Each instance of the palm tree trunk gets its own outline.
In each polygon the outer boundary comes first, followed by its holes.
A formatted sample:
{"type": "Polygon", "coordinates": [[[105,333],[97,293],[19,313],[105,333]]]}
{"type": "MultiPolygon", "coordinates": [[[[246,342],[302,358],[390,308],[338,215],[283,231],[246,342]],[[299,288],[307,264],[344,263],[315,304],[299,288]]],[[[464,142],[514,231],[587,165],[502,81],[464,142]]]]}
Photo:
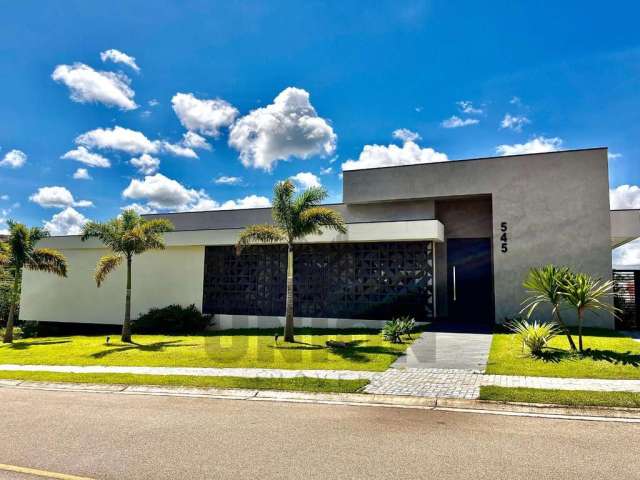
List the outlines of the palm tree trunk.
{"type": "Polygon", "coordinates": [[[567,337],[571,350],[575,352],[576,351],[576,347],[575,343],[572,338],[569,328],[567,326],[560,317],[559,308],[556,304],[553,310],[557,322],[561,327],[564,331],[567,337]]]}
{"type": "Polygon", "coordinates": [[[18,299],[19,279],[19,273],[17,269],[14,273],[14,281],[12,291],[10,308],[4,335],[3,339],[3,343],[13,343],[13,337],[14,321],[17,299],[18,299]]]}
{"type": "Polygon", "coordinates": [[[127,256],[127,276],[126,291],[125,312],[125,316],[122,329],[121,340],[124,342],[131,343],[131,275],[131,268],[132,260],[131,256],[127,256]]]}
{"type": "Polygon", "coordinates": [[[579,345],[579,351],[583,353],[583,344],[582,331],[583,315],[583,311],[582,309],[578,309],[578,325],[579,345]]]}
{"type": "Polygon", "coordinates": [[[293,246],[290,242],[288,246],[287,281],[286,300],[285,327],[284,328],[284,338],[286,342],[294,342],[294,323],[293,300],[293,246]]]}

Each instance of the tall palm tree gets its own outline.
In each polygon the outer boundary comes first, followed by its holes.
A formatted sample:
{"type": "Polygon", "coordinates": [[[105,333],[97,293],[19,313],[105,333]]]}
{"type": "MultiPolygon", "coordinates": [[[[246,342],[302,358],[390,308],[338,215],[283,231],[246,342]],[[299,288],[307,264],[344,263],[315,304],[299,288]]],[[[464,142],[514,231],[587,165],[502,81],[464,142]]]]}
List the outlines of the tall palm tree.
{"type": "Polygon", "coordinates": [[[173,230],[173,225],[166,219],[145,220],[133,210],[129,209],[123,211],[121,215],[104,223],[88,222],[83,228],[82,241],[92,238],[97,238],[114,253],[99,258],[94,275],[97,287],[99,288],[109,274],[124,262],[126,262],[126,289],[125,312],[121,336],[123,342],[131,342],[131,271],[133,257],[146,251],[154,249],[165,249],[162,234],[173,230]]]}
{"type": "Polygon", "coordinates": [[[9,233],[8,240],[0,245],[0,267],[9,271],[13,277],[13,284],[11,293],[9,314],[2,343],[12,343],[15,312],[19,296],[20,283],[23,269],[52,273],[65,278],[67,274],[67,263],[65,257],[57,250],[46,248],[36,248],[36,243],[50,235],[47,231],[39,227],[33,227],[29,228],[22,224],[8,221],[9,233]]]}
{"type": "Polygon", "coordinates": [[[241,233],[236,246],[238,254],[248,245],[256,243],[286,243],[288,252],[286,302],[284,337],[286,342],[294,342],[293,283],[294,243],[311,234],[321,234],[324,228],[336,230],[341,233],[346,233],[346,225],[341,215],[337,212],[320,204],[327,196],[326,189],[319,187],[311,187],[295,196],[295,188],[291,180],[286,180],[275,184],[272,211],[274,224],[268,224],[250,225],[241,233]]]}
{"type": "Polygon", "coordinates": [[[596,279],[582,273],[570,274],[564,281],[562,294],[566,302],[576,310],[578,321],[579,351],[583,351],[582,327],[585,312],[591,310],[595,312],[602,311],[615,315],[621,311],[605,300],[613,296],[613,282],[596,279]]]}
{"type": "Polygon", "coordinates": [[[552,318],[561,328],[567,337],[571,350],[575,351],[576,347],[571,335],[570,331],[567,326],[563,321],[560,314],[560,307],[564,299],[562,294],[566,280],[570,275],[570,270],[566,267],[560,267],[553,265],[547,265],[541,268],[532,268],[529,273],[523,285],[530,295],[523,303],[524,306],[521,312],[526,312],[528,319],[538,307],[544,304],[550,304],[552,309],[552,318]]]}

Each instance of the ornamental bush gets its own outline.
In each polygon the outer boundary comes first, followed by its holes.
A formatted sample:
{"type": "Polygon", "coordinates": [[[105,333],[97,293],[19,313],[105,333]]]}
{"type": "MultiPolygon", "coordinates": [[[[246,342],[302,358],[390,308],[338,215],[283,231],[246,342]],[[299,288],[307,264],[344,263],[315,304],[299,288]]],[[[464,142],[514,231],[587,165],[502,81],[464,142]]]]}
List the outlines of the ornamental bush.
{"type": "Polygon", "coordinates": [[[152,334],[194,334],[201,333],[210,325],[210,316],[202,314],[194,304],[184,307],[177,304],[173,304],[162,308],[151,308],[148,312],[141,315],[133,321],[133,330],[135,333],[152,334]]]}

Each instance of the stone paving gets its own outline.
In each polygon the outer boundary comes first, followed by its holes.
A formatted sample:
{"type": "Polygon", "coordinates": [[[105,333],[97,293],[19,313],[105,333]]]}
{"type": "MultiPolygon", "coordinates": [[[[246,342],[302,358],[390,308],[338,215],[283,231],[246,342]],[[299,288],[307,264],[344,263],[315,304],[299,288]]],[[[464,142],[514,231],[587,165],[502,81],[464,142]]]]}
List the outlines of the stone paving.
{"type": "Polygon", "coordinates": [[[390,369],[372,379],[369,385],[364,388],[365,393],[376,394],[407,395],[425,397],[478,399],[480,387],[492,385],[504,387],[522,387],[567,390],[614,391],[640,392],[640,380],[611,380],[518,376],[496,375],[488,375],[472,370],[408,368],[404,369],[390,369]]]}

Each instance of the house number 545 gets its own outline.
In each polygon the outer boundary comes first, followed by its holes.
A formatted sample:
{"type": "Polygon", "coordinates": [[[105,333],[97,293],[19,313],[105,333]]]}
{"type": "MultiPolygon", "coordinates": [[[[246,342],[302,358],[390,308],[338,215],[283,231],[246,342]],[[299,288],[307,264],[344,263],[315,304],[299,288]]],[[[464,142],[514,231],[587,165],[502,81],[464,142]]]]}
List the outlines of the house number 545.
{"type": "Polygon", "coordinates": [[[500,228],[501,232],[500,238],[501,242],[501,252],[504,253],[508,252],[508,226],[507,222],[501,222],[500,228]]]}

